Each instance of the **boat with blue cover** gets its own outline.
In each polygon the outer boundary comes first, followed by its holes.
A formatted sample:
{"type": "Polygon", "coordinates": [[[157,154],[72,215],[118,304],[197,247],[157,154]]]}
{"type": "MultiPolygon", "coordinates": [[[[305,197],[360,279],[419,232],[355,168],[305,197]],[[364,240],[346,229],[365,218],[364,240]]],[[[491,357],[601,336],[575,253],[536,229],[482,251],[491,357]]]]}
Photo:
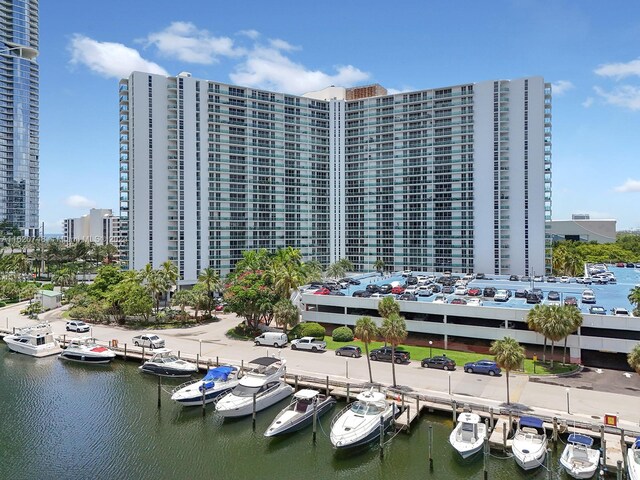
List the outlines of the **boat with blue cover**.
{"type": "Polygon", "coordinates": [[[627,460],[628,478],[631,480],[640,480],[640,437],[637,437],[631,447],[627,451],[627,460]]]}
{"type": "Polygon", "coordinates": [[[517,429],[512,440],[512,451],[517,464],[525,470],[530,470],[538,467],[543,464],[546,454],[548,440],[542,419],[530,416],[524,416],[520,418],[517,429]]]}
{"type": "Polygon", "coordinates": [[[593,439],[589,436],[573,433],[568,436],[567,444],[559,461],[569,476],[578,479],[585,479],[592,478],[598,468],[600,459],[600,450],[591,448],[593,445],[593,439]]]}
{"type": "Polygon", "coordinates": [[[209,369],[206,375],[201,379],[184,383],[175,388],[172,393],[171,399],[185,406],[198,406],[203,404],[203,393],[205,405],[211,403],[224,394],[228,392],[238,384],[238,369],[233,366],[221,366],[209,369]]]}

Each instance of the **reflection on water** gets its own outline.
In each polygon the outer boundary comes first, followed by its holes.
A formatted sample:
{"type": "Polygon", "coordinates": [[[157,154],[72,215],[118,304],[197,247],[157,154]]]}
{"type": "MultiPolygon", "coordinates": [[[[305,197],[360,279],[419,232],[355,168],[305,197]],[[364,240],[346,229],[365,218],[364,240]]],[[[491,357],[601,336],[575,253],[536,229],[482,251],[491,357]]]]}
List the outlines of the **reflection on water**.
{"type": "MultiPolygon", "coordinates": [[[[426,415],[412,426],[411,434],[401,433],[389,440],[382,459],[376,442],[357,450],[337,451],[332,449],[328,436],[331,417],[345,406],[340,403],[333,411],[319,419],[316,442],[312,440],[311,427],[289,436],[267,439],[262,434],[278,412],[289,403],[288,399],[257,414],[255,432],[250,417],[232,420],[216,417],[212,405],[208,406],[204,418],[200,407],[186,409],[172,402],[165,391],[179,384],[180,380],[163,379],[162,408],[157,409],[157,377],[139,373],[136,363],[117,361],[106,367],[89,366],[60,361],[55,357],[39,359],[12,353],[0,344],[0,403],[3,417],[0,423],[0,471],[6,479],[57,479],[62,478],[133,479],[279,479],[324,478],[347,479],[361,478],[369,480],[390,478],[483,479],[483,460],[481,456],[463,463],[446,441],[451,428],[451,418],[426,415]],[[430,473],[428,459],[428,423],[434,427],[434,470],[430,473]]],[[[530,473],[521,472],[511,458],[492,455],[488,460],[491,480],[546,479],[543,469],[530,473]]]]}

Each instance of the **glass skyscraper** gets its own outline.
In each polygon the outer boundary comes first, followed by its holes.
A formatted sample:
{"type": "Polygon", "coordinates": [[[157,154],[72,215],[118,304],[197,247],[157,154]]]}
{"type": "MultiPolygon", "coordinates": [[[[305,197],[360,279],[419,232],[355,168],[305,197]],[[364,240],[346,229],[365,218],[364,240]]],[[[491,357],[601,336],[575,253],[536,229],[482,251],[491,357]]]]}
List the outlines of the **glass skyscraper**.
{"type": "Polygon", "coordinates": [[[39,42],[38,0],[0,0],[0,200],[0,221],[9,221],[29,236],[37,236],[39,219],[39,68],[36,62],[39,42]]]}

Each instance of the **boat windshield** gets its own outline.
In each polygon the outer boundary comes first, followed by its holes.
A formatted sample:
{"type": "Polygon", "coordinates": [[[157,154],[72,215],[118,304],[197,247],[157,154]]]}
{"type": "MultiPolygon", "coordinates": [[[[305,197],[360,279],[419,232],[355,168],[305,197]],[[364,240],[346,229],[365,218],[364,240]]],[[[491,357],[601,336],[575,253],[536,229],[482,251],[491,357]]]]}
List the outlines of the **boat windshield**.
{"type": "Polygon", "coordinates": [[[352,405],[351,410],[354,414],[365,415],[378,415],[382,413],[384,409],[380,406],[375,404],[369,403],[365,403],[357,401],[352,405]]]}
{"type": "Polygon", "coordinates": [[[237,385],[232,391],[233,395],[240,397],[251,397],[254,393],[257,394],[260,390],[260,386],[253,386],[237,385]]]}

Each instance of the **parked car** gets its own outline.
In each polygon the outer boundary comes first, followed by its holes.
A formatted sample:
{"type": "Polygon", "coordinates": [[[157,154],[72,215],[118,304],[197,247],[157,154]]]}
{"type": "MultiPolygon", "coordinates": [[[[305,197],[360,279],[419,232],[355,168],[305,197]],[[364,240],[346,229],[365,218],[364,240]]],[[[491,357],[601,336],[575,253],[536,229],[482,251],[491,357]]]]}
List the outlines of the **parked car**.
{"type": "Polygon", "coordinates": [[[560,283],[570,283],[570,277],[566,276],[561,276],[560,279],[560,283]]]}
{"type": "MultiPolygon", "coordinates": [[[[369,354],[370,359],[376,361],[378,360],[383,361],[391,361],[392,357],[392,347],[381,347],[371,351],[369,354]]],[[[406,351],[396,349],[395,351],[394,362],[399,364],[404,363],[410,360],[410,353],[406,351]]]]}
{"type": "Polygon", "coordinates": [[[544,277],[542,276],[537,275],[533,277],[534,282],[544,282],[544,277]]]}
{"type": "Polygon", "coordinates": [[[493,361],[484,359],[474,362],[469,362],[464,365],[464,371],[468,373],[478,373],[487,374],[491,376],[499,375],[501,371],[500,367],[493,361]]]}
{"type": "Polygon", "coordinates": [[[486,275],[483,273],[477,273],[475,276],[475,278],[479,280],[483,280],[486,279],[486,275]]]}
{"type": "Polygon", "coordinates": [[[142,334],[133,337],[133,344],[136,346],[150,348],[161,348],[165,347],[165,341],[157,335],[153,334],[142,334]]]}
{"type": "Polygon", "coordinates": [[[434,294],[435,293],[441,293],[442,288],[441,287],[439,284],[435,283],[430,283],[428,286],[434,294]]]}
{"type": "Polygon", "coordinates": [[[408,276],[406,279],[406,284],[409,285],[417,285],[418,279],[417,281],[417,277],[412,276],[408,276]]]}
{"type": "Polygon", "coordinates": [[[466,287],[467,286],[459,285],[455,287],[454,292],[455,295],[466,295],[468,291],[466,287]]]}
{"type": "Polygon", "coordinates": [[[417,301],[417,298],[414,294],[405,292],[397,297],[398,300],[409,301],[417,301]]]}
{"type": "Polygon", "coordinates": [[[392,293],[392,289],[393,287],[389,284],[384,284],[379,286],[379,293],[386,294],[392,293]]]}
{"type": "Polygon", "coordinates": [[[606,310],[604,307],[600,306],[593,305],[589,307],[589,313],[592,314],[602,315],[606,315],[606,310]]]}
{"type": "Polygon", "coordinates": [[[440,356],[436,356],[428,358],[424,358],[421,362],[421,366],[425,368],[437,368],[445,370],[455,370],[456,365],[455,361],[444,355],[440,356]]]}
{"type": "Polygon", "coordinates": [[[437,294],[432,303],[447,303],[447,297],[443,294],[437,294]]]}
{"type": "Polygon", "coordinates": [[[541,301],[540,297],[535,293],[531,292],[527,294],[526,299],[526,303],[529,304],[539,304],[541,301]]]}
{"type": "Polygon", "coordinates": [[[412,275],[412,271],[410,270],[405,270],[400,274],[404,277],[410,277],[412,275]]]}
{"type": "Polygon", "coordinates": [[[618,307],[613,307],[611,311],[613,316],[631,316],[626,308],[618,307]]]}
{"type": "Polygon", "coordinates": [[[595,293],[591,290],[587,289],[582,292],[581,298],[581,302],[584,303],[594,303],[596,302],[596,298],[595,293]]]}
{"type": "Polygon", "coordinates": [[[625,263],[623,262],[618,262],[614,265],[617,267],[625,267],[625,263]]]}
{"type": "Polygon", "coordinates": [[[346,296],[346,294],[344,292],[340,291],[330,291],[329,295],[336,296],[346,296]]]}
{"type": "Polygon", "coordinates": [[[517,290],[516,290],[514,295],[516,299],[517,298],[526,298],[529,293],[528,290],[524,289],[519,289],[517,290]]]}
{"type": "Polygon", "coordinates": [[[275,348],[284,347],[288,342],[288,337],[285,333],[279,332],[265,332],[260,335],[254,338],[254,342],[256,346],[263,346],[261,345],[277,347],[275,348]]]}
{"type": "Polygon", "coordinates": [[[552,301],[560,301],[560,296],[559,292],[555,291],[549,291],[549,293],[547,295],[547,300],[552,301]]]}
{"type": "Polygon", "coordinates": [[[451,300],[450,304],[455,305],[466,305],[467,303],[467,301],[465,299],[461,298],[455,298],[451,300]]]}
{"type": "Polygon", "coordinates": [[[525,282],[530,282],[531,280],[529,276],[522,276],[520,279],[520,281],[525,282]]]}
{"type": "Polygon", "coordinates": [[[586,277],[586,276],[584,277],[578,277],[576,278],[576,282],[580,284],[589,284],[589,286],[592,282],[592,281],[591,277],[586,277]]]}
{"type": "Polygon", "coordinates": [[[577,306],[578,304],[576,297],[572,296],[567,296],[566,298],[565,296],[564,303],[566,305],[570,305],[577,306]]]}
{"type": "Polygon", "coordinates": [[[471,296],[481,296],[482,294],[482,290],[479,288],[475,287],[468,289],[468,295],[471,296]]]}
{"type": "Polygon", "coordinates": [[[518,275],[510,275],[509,280],[510,281],[519,281],[519,279],[518,275]]]}
{"type": "Polygon", "coordinates": [[[497,291],[496,288],[492,287],[485,287],[483,291],[483,296],[489,298],[494,297],[497,291]]]}
{"type": "Polygon", "coordinates": [[[554,276],[549,276],[546,281],[548,282],[546,283],[556,283],[557,281],[556,277],[554,276]]]}
{"type": "Polygon", "coordinates": [[[346,356],[350,357],[357,358],[361,357],[362,353],[360,346],[346,345],[335,350],[335,356],[346,356]]]}
{"type": "Polygon", "coordinates": [[[532,293],[537,295],[541,301],[544,299],[544,295],[542,290],[538,288],[533,288],[531,292],[532,293]]]}
{"type": "Polygon", "coordinates": [[[504,289],[499,289],[501,290],[497,290],[493,298],[495,302],[504,302],[508,301],[510,297],[509,292],[508,290],[504,289]]]}
{"type": "Polygon", "coordinates": [[[450,294],[454,293],[454,287],[451,285],[444,285],[442,288],[442,293],[445,294],[450,294]]]}
{"type": "Polygon", "coordinates": [[[404,287],[397,285],[398,286],[393,286],[391,290],[391,293],[398,295],[404,293],[405,289],[404,287]]]}
{"type": "Polygon", "coordinates": [[[352,295],[352,297],[361,297],[366,298],[370,296],[371,294],[371,293],[365,290],[356,290],[352,295]]]}
{"type": "Polygon", "coordinates": [[[362,283],[358,280],[353,278],[347,278],[346,280],[352,285],[359,285],[362,283]]]}
{"type": "Polygon", "coordinates": [[[428,297],[434,294],[430,288],[420,289],[419,287],[416,292],[416,295],[420,297],[428,297]]]}
{"type": "Polygon", "coordinates": [[[318,340],[314,337],[302,337],[302,338],[291,340],[291,350],[306,350],[315,352],[318,351],[324,351],[326,348],[326,342],[322,340],[318,340]]]}
{"type": "Polygon", "coordinates": [[[69,321],[67,322],[66,323],[66,331],[74,331],[79,333],[83,333],[91,331],[90,330],[90,326],[84,322],[82,321],[69,321]]]}
{"type": "Polygon", "coordinates": [[[331,292],[331,290],[325,287],[323,287],[312,293],[315,295],[329,295],[331,292]]]}
{"type": "Polygon", "coordinates": [[[366,291],[372,293],[376,293],[380,292],[380,288],[378,285],[372,284],[370,284],[366,286],[366,291]]]}

